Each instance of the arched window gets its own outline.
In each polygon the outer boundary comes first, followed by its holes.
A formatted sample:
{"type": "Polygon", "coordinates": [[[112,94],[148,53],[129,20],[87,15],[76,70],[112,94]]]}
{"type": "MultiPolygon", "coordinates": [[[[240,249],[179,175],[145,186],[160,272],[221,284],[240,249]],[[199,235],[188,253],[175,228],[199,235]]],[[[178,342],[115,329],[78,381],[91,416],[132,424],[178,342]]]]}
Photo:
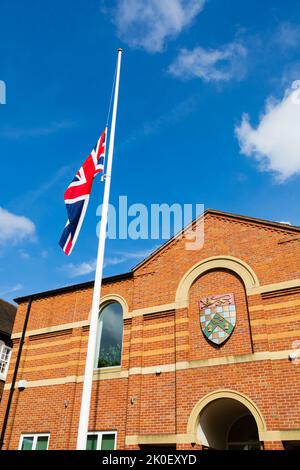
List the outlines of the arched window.
{"type": "Polygon", "coordinates": [[[122,342],[123,334],[123,309],[119,302],[114,301],[104,305],[100,310],[98,325],[98,330],[97,345],[95,367],[99,368],[117,366],[121,365],[122,342]]]}

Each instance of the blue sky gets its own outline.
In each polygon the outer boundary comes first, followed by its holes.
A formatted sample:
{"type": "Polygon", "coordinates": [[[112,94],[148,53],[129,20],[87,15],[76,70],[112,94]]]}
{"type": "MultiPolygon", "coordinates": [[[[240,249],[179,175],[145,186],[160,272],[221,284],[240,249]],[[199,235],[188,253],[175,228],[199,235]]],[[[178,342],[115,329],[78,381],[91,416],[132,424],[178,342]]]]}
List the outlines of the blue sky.
{"type": "MultiPolygon", "coordinates": [[[[63,192],[89,153],[105,125],[118,46],[124,48],[112,184],[111,202],[116,205],[120,194],[128,196],[128,204],[143,203],[149,207],[151,203],[201,203],[211,208],[300,225],[299,200],[300,188],[300,105],[293,82],[300,79],[300,3],[292,0],[239,1],[203,0],[122,0],[108,1],[58,0],[44,1],[2,0],[0,7],[0,79],[6,83],[6,105],[0,105],[0,150],[2,169],[0,211],[0,297],[10,300],[15,297],[92,279],[97,245],[95,227],[98,221],[96,209],[102,198],[103,184],[95,182],[87,216],[77,244],[70,258],[63,254],[57,243],[66,220],[63,192]]],[[[128,271],[160,243],[156,240],[109,240],[107,244],[105,276],[128,271]]]]}

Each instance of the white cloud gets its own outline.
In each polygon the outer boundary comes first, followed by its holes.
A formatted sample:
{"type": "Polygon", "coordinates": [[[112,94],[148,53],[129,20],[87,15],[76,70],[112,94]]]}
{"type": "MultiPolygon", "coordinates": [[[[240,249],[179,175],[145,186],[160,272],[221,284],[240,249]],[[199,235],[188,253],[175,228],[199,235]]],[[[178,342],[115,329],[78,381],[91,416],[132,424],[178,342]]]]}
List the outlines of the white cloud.
{"type": "Polygon", "coordinates": [[[37,188],[27,192],[23,192],[22,195],[18,195],[17,197],[12,199],[10,202],[11,205],[21,211],[25,208],[27,208],[31,205],[33,205],[36,201],[40,201],[43,196],[59,182],[64,178],[69,175],[69,179],[76,169],[76,166],[72,164],[63,166],[59,169],[37,188]]]}
{"type": "Polygon", "coordinates": [[[140,127],[134,130],[127,135],[126,139],[120,145],[123,151],[126,146],[136,142],[143,138],[152,136],[157,134],[163,130],[161,129],[167,128],[176,124],[181,121],[187,116],[196,111],[200,100],[202,96],[200,93],[194,93],[188,98],[180,102],[171,109],[152,120],[141,123],[140,127]]]}
{"type": "Polygon", "coordinates": [[[82,276],[89,274],[95,271],[96,267],[96,260],[93,260],[88,262],[84,262],[77,264],[69,263],[62,267],[62,271],[64,271],[67,276],[71,278],[75,277],[82,276]]]}
{"type": "Polygon", "coordinates": [[[0,136],[4,138],[10,139],[31,138],[38,137],[42,137],[54,134],[62,130],[71,129],[76,125],[73,121],[56,121],[49,124],[43,127],[22,128],[18,127],[5,127],[0,130],[0,136]]]}
{"type": "Polygon", "coordinates": [[[275,43],[280,45],[282,49],[291,49],[295,48],[299,46],[300,38],[300,26],[287,22],[282,22],[279,26],[277,31],[274,35],[275,43]]]}
{"type": "Polygon", "coordinates": [[[260,117],[260,121],[257,127],[253,128],[250,123],[248,114],[243,114],[241,125],[236,127],[235,131],[239,141],[241,153],[249,157],[255,158],[259,163],[259,168],[263,171],[270,171],[275,173],[277,181],[282,182],[286,180],[293,175],[300,173],[300,101],[298,97],[299,91],[295,91],[287,90],[282,101],[277,101],[272,98],[267,99],[265,111],[260,117]]]}
{"type": "Polygon", "coordinates": [[[118,36],[131,47],[140,48],[152,53],[160,52],[163,50],[168,39],[179,35],[184,28],[188,26],[203,8],[205,0],[117,0],[116,7],[112,13],[113,22],[116,24],[118,36]]]}
{"type": "MultiPolygon", "coordinates": [[[[114,266],[125,262],[131,260],[142,260],[151,254],[157,247],[148,250],[133,252],[115,252],[115,255],[111,257],[106,257],[104,261],[104,267],[114,266]]],[[[78,264],[69,263],[63,266],[60,270],[64,272],[68,277],[72,278],[86,275],[91,273],[95,271],[96,267],[96,258],[87,262],[83,262],[78,264]]]]}
{"type": "Polygon", "coordinates": [[[156,246],[152,248],[147,250],[128,252],[116,252],[116,256],[114,257],[109,257],[105,258],[104,265],[106,267],[112,265],[120,264],[129,260],[141,260],[147,257],[154,251],[158,248],[156,246]]]}
{"type": "Polygon", "coordinates": [[[8,243],[15,244],[19,243],[27,239],[33,239],[35,232],[35,225],[31,220],[26,217],[16,215],[0,207],[0,245],[4,245],[8,243]]]}
{"type": "Polygon", "coordinates": [[[281,78],[281,84],[282,88],[285,88],[290,87],[293,82],[299,79],[300,79],[300,61],[295,61],[286,65],[283,70],[281,78]]]}
{"type": "Polygon", "coordinates": [[[240,43],[234,42],[217,49],[205,49],[201,47],[197,47],[191,50],[185,49],[181,49],[178,56],[169,68],[169,73],[175,77],[185,79],[200,78],[207,82],[216,82],[227,81],[233,79],[241,79],[245,76],[246,70],[246,65],[247,49],[240,43]]]}
{"type": "Polygon", "coordinates": [[[21,258],[25,260],[27,260],[31,258],[30,254],[24,250],[19,250],[20,259],[21,258]]]}
{"type": "Polygon", "coordinates": [[[13,286],[7,290],[0,292],[0,295],[1,297],[10,293],[12,293],[20,290],[23,289],[24,286],[20,283],[17,283],[17,284],[13,286]]]}

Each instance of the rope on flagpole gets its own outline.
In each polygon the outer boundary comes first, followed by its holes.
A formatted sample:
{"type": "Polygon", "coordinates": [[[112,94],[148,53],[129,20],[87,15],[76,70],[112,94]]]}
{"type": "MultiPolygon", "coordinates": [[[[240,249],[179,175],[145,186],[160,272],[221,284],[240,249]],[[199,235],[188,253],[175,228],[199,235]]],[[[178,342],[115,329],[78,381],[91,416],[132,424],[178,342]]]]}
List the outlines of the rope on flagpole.
{"type": "MultiPolygon", "coordinates": [[[[117,73],[118,63],[116,63],[115,68],[114,76],[113,81],[110,98],[108,111],[105,130],[106,134],[105,139],[107,143],[108,140],[108,132],[109,122],[114,94],[114,90],[115,86],[117,73]]],[[[103,172],[101,175],[100,179],[102,183],[105,181],[105,172],[103,167],[103,172]]],[[[105,164],[105,158],[103,164],[104,166],[105,164]]],[[[105,157],[106,155],[106,150],[105,152],[105,157]]]]}
{"type": "Polygon", "coordinates": [[[110,97],[109,106],[106,123],[106,128],[108,128],[108,125],[110,117],[112,105],[113,98],[114,94],[114,90],[116,81],[117,69],[117,65],[116,63],[115,68],[114,77],[112,86],[111,93],[110,97]]]}

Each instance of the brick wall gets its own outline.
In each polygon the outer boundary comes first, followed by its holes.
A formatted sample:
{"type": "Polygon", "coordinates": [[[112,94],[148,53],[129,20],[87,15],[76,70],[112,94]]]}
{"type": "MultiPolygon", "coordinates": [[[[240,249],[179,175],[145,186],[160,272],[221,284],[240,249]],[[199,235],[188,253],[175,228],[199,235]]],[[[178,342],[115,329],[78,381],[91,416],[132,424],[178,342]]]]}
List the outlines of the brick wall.
{"type": "MultiPolygon", "coordinates": [[[[182,436],[187,435],[187,426],[194,407],[205,396],[221,389],[231,390],[249,398],[257,407],[263,416],[268,432],[276,432],[300,430],[299,388],[300,368],[288,361],[288,353],[294,341],[300,338],[300,288],[270,288],[268,292],[248,296],[242,279],[232,271],[223,268],[207,271],[193,283],[189,291],[189,307],[174,306],[177,288],[184,274],[198,262],[214,256],[232,256],[248,264],[256,274],[262,286],[300,279],[300,242],[290,229],[208,213],[205,220],[205,243],[200,251],[185,250],[185,240],[174,240],[137,269],[132,279],[105,284],[102,295],[120,295],[127,301],[129,313],[124,321],[122,368],[102,373],[94,380],[89,430],[116,430],[118,434],[118,448],[138,448],[138,442],[144,443],[147,436],[165,435],[167,444],[177,435],[177,448],[192,448],[190,443],[181,442],[182,436]],[[212,346],[203,335],[199,322],[199,300],[203,297],[234,292],[237,310],[237,323],[231,338],[221,347],[212,346]],[[152,313],[134,311],[172,303],[173,308],[152,313]],[[294,398],[287,401],[287,393],[294,398]]],[[[44,332],[26,337],[18,378],[25,378],[29,385],[24,391],[15,391],[4,448],[17,449],[21,432],[51,432],[50,449],[71,449],[75,447],[88,331],[88,327],[77,324],[88,320],[93,290],[86,288],[42,298],[33,302],[28,331],[74,323],[62,331],[44,332]]],[[[25,301],[19,305],[13,333],[21,332],[27,305],[25,301]]],[[[11,383],[19,339],[15,338],[7,384],[11,383]]],[[[280,441],[269,436],[265,448],[282,448],[280,441]]],[[[3,416],[8,395],[5,389],[0,409],[0,423],[3,416]]]]}

